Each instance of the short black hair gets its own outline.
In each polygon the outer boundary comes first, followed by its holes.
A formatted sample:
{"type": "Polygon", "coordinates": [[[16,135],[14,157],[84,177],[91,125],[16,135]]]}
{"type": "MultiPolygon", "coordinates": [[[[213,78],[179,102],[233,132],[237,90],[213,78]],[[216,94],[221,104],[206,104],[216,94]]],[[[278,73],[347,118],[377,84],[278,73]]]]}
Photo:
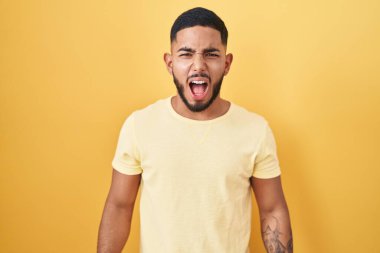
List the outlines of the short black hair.
{"type": "Polygon", "coordinates": [[[177,18],[172,26],[170,34],[170,41],[173,42],[176,38],[177,33],[181,30],[187,28],[198,26],[210,27],[215,29],[219,31],[221,36],[222,43],[226,46],[228,37],[228,31],[222,19],[218,16],[212,11],[201,7],[197,7],[187,11],[183,13],[179,16],[177,18]]]}

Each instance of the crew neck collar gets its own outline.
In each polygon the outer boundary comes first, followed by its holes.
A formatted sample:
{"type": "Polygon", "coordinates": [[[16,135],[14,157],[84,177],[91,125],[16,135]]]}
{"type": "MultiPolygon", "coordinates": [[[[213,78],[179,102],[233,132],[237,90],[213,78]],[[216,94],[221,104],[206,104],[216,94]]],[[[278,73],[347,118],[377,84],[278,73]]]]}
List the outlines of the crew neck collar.
{"type": "Polygon", "coordinates": [[[170,113],[176,118],[182,121],[191,123],[196,124],[207,124],[220,121],[225,119],[228,118],[234,109],[235,105],[231,102],[230,101],[230,105],[226,113],[213,119],[207,120],[197,120],[185,117],[181,115],[175,111],[172,105],[172,100],[173,96],[171,96],[166,99],[165,103],[169,109],[170,113]]]}

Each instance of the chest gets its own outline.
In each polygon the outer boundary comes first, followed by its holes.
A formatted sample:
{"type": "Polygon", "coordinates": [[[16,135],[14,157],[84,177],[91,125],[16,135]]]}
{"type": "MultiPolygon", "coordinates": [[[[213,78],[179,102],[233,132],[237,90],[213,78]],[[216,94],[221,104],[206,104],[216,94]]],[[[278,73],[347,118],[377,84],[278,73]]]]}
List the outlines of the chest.
{"type": "Polygon", "coordinates": [[[194,184],[203,182],[207,183],[211,180],[224,182],[229,181],[237,182],[242,180],[246,181],[251,176],[253,167],[252,161],[257,145],[256,141],[237,129],[231,128],[227,129],[213,125],[199,127],[187,126],[169,130],[162,128],[157,128],[150,132],[145,133],[143,144],[140,149],[141,155],[141,165],[143,169],[143,176],[147,180],[154,178],[159,178],[165,180],[185,180],[184,183],[194,184]]]}

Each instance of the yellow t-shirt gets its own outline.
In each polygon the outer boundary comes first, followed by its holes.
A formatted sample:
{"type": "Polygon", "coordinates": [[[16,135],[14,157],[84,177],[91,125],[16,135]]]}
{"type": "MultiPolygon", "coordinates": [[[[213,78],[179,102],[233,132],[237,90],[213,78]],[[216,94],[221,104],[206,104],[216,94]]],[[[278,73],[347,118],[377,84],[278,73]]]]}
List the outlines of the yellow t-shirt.
{"type": "Polygon", "coordinates": [[[215,119],[204,121],[199,121],[186,118],[176,113],[171,104],[171,97],[159,101],[130,115],[122,126],[116,151],[112,164],[113,168],[122,173],[130,175],[142,173],[140,207],[141,242],[140,247],[141,253],[248,253],[251,228],[251,198],[250,177],[271,178],[281,175],[276,152],[276,147],[272,132],[264,118],[232,103],[227,113],[215,119]]]}

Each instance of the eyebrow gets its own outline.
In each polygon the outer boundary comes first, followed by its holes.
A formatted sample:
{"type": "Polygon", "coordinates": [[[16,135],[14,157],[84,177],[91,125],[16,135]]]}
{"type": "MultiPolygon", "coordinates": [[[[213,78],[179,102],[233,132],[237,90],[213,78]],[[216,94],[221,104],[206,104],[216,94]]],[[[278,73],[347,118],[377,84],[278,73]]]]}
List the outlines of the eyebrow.
{"type": "MultiPolygon", "coordinates": [[[[182,51],[194,53],[196,52],[195,50],[188,47],[183,47],[179,49],[176,51],[178,52],[182,51]]],[[[218,52],[220,52],[220,50],[216,48],[210,47],[211,48],[207,48],[203,50],[203,53],[218,52]]]]}
{"type": "Polygon", "coordinates": [[[211,48],[207,48],[203,50],[203,53],[218,52],[220,52],[220,50],[216,48],[210,47],[211,48]]]}
{"type": "Polygon", "coordinates": [[[188,47],[183,47],[179,49],[178,48],[177,52],[183,51],[188,52],[195,53],[195,50],[188,47]]]}

